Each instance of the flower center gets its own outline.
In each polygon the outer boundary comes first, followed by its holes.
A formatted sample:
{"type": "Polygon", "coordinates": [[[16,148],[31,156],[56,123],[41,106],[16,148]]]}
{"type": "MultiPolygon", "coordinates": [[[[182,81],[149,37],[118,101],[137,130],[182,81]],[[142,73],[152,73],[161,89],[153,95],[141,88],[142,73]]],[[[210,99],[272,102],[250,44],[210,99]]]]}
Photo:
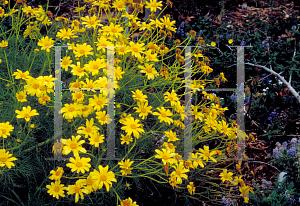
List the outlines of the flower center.
{"type": "Polygon", "coordinates": [[[80,67],[76,70],[79,72],[83,72],[84,70],[84,69],[80,67]]]}
{"type": "Polygon", "coordinates": [[[128,206],[132,205],[129,200],[125,200],[122,202],[124,206],[128,206]]]}
{"type": "Polygon", "coordinates": [[[0,162],[6,162],[7,160],[7,158],[5,157],[1,157],[0,160],[0,162]]]}
{"type": "Polygon", "coordinates": [[[176,171],[176,173],[179,177],[181,175],[181,171],[176,171]]]}
{"type": "Polygon", "coordinates": [[[77,144],[75,143],[71,143],[70,146],[71,149],[76,149],[77,148],[77,144]]]}
{"type": "Polygon", "coordinates": [[[55,192],[59,192],[60,191],[60,187],[58,186],[57,185],[54,189],[55,192]]]}
{"type": "Polygon", "coordinates": [[[152,6],[150,7],[156,7],[156,4],[154,3],[150,5],[152,6]]]}
{"type": "Polygon", "coordinates": [[[56,171],[55,174],[57,176],[59,176],[61,173],[61,171],[56,171]]]}
{"type": "Polygon", "coordinates": [[[171,97],[169,97],[170,101],[173,101],[173,97],[169,96],[171,97]]]}
{"type": "Polygon", "coordinates": [[[89,23],[92,25],[95,24],[95,21],[91,20],[90,21],[89,23]]]}
{"type": "Polygon", "coordinates": [[[138,52],[138,49],[137,48],[133,48],[133,50],[134,52],[138,52]]]}
{"type": "Polygon", "coordinates": [[[102,181],[106,181],[107,180],[107,176],[103,174],[100,176],[100,180],[102,181]]]}
{"type": "Polygon", "coordinates": [[[92,185],[93,183],[94,182],[90,179],[89,178],[86,182],[87,185],[92,185]]]}
{"type": "Polygon", "coordinates": [[[39,88],[39,84],[35,83],[34,85],[33,83],[33,87],[34,89],[38,89],[39,88]]]}
{"type": "Polygon", "coordinates": [[[150,68],[148,68],[147,71],[148,73],[152,73],[152,69],[150,68]]]}
{"type": "Polygon", "coordinates": [[[94,141],[97,142],[99,141],[99,137],[98,136],[94,138],[94,141]]]}
{"type": "Polygon", "coordinates": [[[3,134],[7,133],[6,132],[6,129],[2,128],[4,129],[1,129],[3,134]]]}
{"type": "Polygon", "coordinates": [[[83,49],[82,48],[79,52],[82,54],[85,54],[85,50],[83,49]]]}
{"type": "Polygon", "coordinates": [[[210,157],[210,153],[205,153],[205,156],[210,157]]]}
{"type": "Polygon", "coordinates": [[[138,127],[134,124],[130,124],[132,125],[130,126],[132,129],[136,129],[138,127]]]}
{"type": "Polygon", "coordinates": [[[91,128],[87,127],[86,130],[86,132],[91,132],[91,128]]]}
{"type": "Polygon", "coordinates": [[[146,109],[144,108],[143,108],[140,110],[144,113],[146,113],[146,109]]]}
{"type": "Polygon", "coordinates": [[[82,165],[82,163],[81,162],[77,162],[76,165],[77,167],[81,167],[82,165]]]}
{"type": "Polygon", "coordinates": [[[27,112],[27,114],[24,114],[25,119],[26,118],[30,118],[30,116],[27,112]]]}
{"type": "Polygon", "coordinates": [[[163,117],[167,117],[166,113],[161,113],[162,118],[163,117]]]}
{"type": "Polygon", "coordinates": [[[102,105],[102,101],[98,100],[100,101],[97,101],[98,106],[99,105],[102,105]]]}
{"type": "Polygon", "coordinates": [[[75,192],[75,193],[79,193],[80,189],[80,187],[76,187],[74,188],[75,192]]]}
{"type": "Polygon", "coordinates": [[[117,29],[114,28],[110,30],[114,33],[117,33],[117,29]]]}
{"type": "Polygon", "coordinates": [[[85,107],[81,110],[83,111],[87,111],[88,109],[88,107],[85,107]]]}
{"type": "Polygon", "coordinates": [[[72,107],[68,109],[69,112],[73,112],[75,109],[76,108],[72,107]]]}
{"type": "Polygon", "coordinates": [[[93,69],[96,70],[98,69],[98,65],[93,65],[93,69]]]}
{"type": "Polygon", "coordinates": [[[168,158],[168,156],[164,154],[162,155],[162,159],[167,160],[168,158]]]}

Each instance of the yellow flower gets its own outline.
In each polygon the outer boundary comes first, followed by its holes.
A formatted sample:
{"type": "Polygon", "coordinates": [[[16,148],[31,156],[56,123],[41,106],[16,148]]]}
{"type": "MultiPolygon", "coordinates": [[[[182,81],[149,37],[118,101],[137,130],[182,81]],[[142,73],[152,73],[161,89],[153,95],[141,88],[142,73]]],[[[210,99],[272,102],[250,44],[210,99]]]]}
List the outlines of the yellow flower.
{"type": "Polygon", "coordinates": [[[88,55],[93,55],[93,52],[90,51],[93,49],[90,45],[88,45],[85,43],[81,45],[79,44],[78,44],[73,48],[74,50],[75,57],[80,57],[84,55],[86,58],[87,56],[88,55]]]}
{"type": "Polygon", "coordinates": [[[124,0],[116,0],[113,4],[113,6],[112,7],[116,9],[118,11],[125,11],[126,10],[126,6],[124,0]]]}
{"type": "Polygon", "coordinates": [[[26,118],[24,119],[28,122],[32,116],[35,116],[40,114],[38,113],[37,113],[36,109],[32,110],[31,111],[31,107],[29,106],[21,108],[24,110],[20,111],[18,110],[14,111],[18,114],[17,117],[18,118],[26,118]]]}
{"type": "Polygon", "coordinates": [[[173,27],[176,22],[174,21],[170,21],[170,18],[165,16],[164,17],[159,19],[161,20],[163,26],[165,26],[165,28],[171,31],[175,31],[175,28],[173,27]]]}
{"type": "Polygon", "coordinates": [[[233,43],[233,39],[231,39],[227,41],[229,42],[227,43],[232,44],[233,43]]]}
{"type": "Polygon", "coordinates": [[[48,178],[51,180],[59,181],[61,179],[62,175],[64,172],[62,167],[58,167],[56,171],[52,170],[51,169],[50,174],[53,174],[48,178]]]}
{"type": "Polygon", "coordinates": [[[211,42],[211,46],[216,46],[216,43],[215,42],[211,42]]]}
{"type": "Polygon", "coordinates": [[[175,106],[179,100],[179,97],[178,99],[177,95],[173,89],[171,93],[167,92],[163,95],[165,96],[164,98],[166,102],[169,101],[170,101],[171,105],[171,106],[175,106]]]}
{"type": "Polygon", "coordinates": [[[101,112],[96,112],[97,117],[96,115],[96,117],[101,125],[108,124],[112,121],[112,120],[109,115],[108,113],[106,116],[106,111],[99,111],[101,112]],[[108,123],[107,121],[108,119],[108,123]]]}
{"type": "Polygon", "coordinates": [[[145,63],[145,67],[140,65],[138,67],[143,70],[139,71],[142,73],[145,73],[147,77],[148,80],[153,79],[156,77],[154,76],[159,74],[158,73],[155,69],[152,64],[149,64],[145,63]]]}
{"type": "Polygon", "coordinates": [[[222,182],[227,181],[232,182],[232,177],[233,173],[231,172],[227,173],[227,169],[224,169],[222,173],[219,175],[221,178],[222,182]]]}
{"type": "Polygon", "coordinates": [[[151,113],[152,106],[149,106],[148,108],[148,102],[144,102],[144,103],[138,101],[137,103],[138,107],[134,107],[135,110],[136,108],[136,112],[139,113],[139,117],[143,117],[141,118],[144,119],[148,116],[149,111],[151,113]]]}
{"type": "Polygon", "coordinates": [[[132,96],[134,99],[135,100],[142,102],[146,102],[147,100],[146,101],[147,96],[143,94],[144,93],[140,90],[138,89],[134,92],[135,91],[130,91],[134,94],[132,96]]]}
{"type": "Polygon", "coordinates": [[[240,196],[244,196],[244,202],[247,203],[248,203],[249,199],[250,198],[246,196],[249,196],[246,194],[250,192],[253,193],[254,193],[253,190],[253,188],[249,186],[242,186],[244,187],[239,187],[239,191],[241,192],[240,196]]]}
{"type": "Polygon", "coordinates": [[[234,180],[231,182],[233,186],[235,186],[239,184],[242,186],[245,186],[244,179],[243,181],[242,176],[235,176],[234,180]]]}
{"type": "Polygon", "coordinates": [[[176,187],[177,189],[177,180],[175,176],[171,176],[169,179],[169,183],[173,188],[176,187]]]}
{"type": "Polygon", "coordinates": [[[50,40],[48,36],[45,37],[43,37],[39,40],[38,45],[39,46],[43,47],[40,49],[43,50],[47,50],[45,51],[50,52],[50,48],[53,47],[54,39],[53,41],[51,37],[50,40]]]}
{"type": "Polygon", "coordinates": [[[64,113],[63,116],[65,119],[70,120],[80,115],[80,110],[81,108],[79,104],[75,103],[71,104],[65,104],[64,106],[59,113],[64,113]]]}
{"type": "Polygon", "coordinates": [[[163,107],[161,107],[159,108],[158,109],[160,113],[156,112],[153,113],[153,115],[158,115],[159,117],[157,118],[161,121],[160,122],[164,121],[168,124],[171,124],[173,121],[174,120],[168,117],[169,116],[173,115],[171,111],[168,108],[167,110],[163,107]]]}
{"type": "Polygon", "coordinates": [[[156,12],[157,9],[161,9],[161,6],[164,6],[160,3],[162,3],[162,1],[157,2],[156,0],[150,0],[150,2],[147,2],[146,0],[146,4],[145,8],[150,8],[150,12],[156,12]]]}
{"type": "Polygon", "coordinates": [[[89,101],[89,105],[94,107],[94,110],[100,111],[106,104],[107,106],[107,100],[106,96],[105,96],[101,94],[97,95],[99,96],[93,95],[94,98],[90,98],[89,101]]]}
{"type": "Polygon", "coordinates": [[[79,103],[83,102],[85,94],[81,91],[74,91],[76,92],[72,93],[72,100],[78,103],[79,103]]]}
{"type": "Polygon", "coordinates": [[[21,70],[17,69],[17,72],[15,72],[14,71],[13,76],[16,76],[15,79],[22,79],[26,80],[29,76],[29,72],[27,71],[23,73],[21,70]]]}
{"type": "Polygon", "coordinates": [[[138,206],[135,201],[133,203],[133,201],[129,196],[128,198],[122,201],[121,203],[122,204],[117,206],[138,206]]]}
{"type": "Polygon", "coordinates": [[[68,67],[70,67],[72,63],[72,59],[71,61],[69,56],[67,56],[63,57],[63,59],[61,61],[61,67],[67,71],[68,71],[68,67]]]}
{"type": "Polygon", "coordinates": [[[56,156],[57,154],[62,152],[62,143],[58,141],[58,138],[55,144],[54,142],[54,144],[52,150],[52,151],[56,156]]]}
{"type": "Polygon", "coordinates": [[[157,58],[157,53],[152,54],[152,52],[149,48],[149,50],[144,52],[145,58],[146,61],[151,62],[158,62],[159,60],[157,58]]]}
{"type": "Polygon", "coordinates": [[[86,75],[86,74],[83,67],[81,67],[80,62],[77,62],[77,65],[71,65],[72,69],[73,68],[71,72],[74,74],[72,75],[77,75],[79,78],[85,75],[86,75]]]}
{"type": "Polygon", "coordinates": [[[74,36],[73,32],[69,27],[67,31],[64,27],[63,29],[62,29],[57,33],[56,37],[58,37],[62,39],[63,40],[72,38],[76,38],[78,36],[74,36]]]}
{"type": "Polygon", "coordinates": [[[95,181],[96,181],[96,185],[98,185],[98,189],[101,189],[103,187],[103,183],[105,186],[108,193],[111,186],[112,186],[112,182],[117,182],[116,178],[115,180],[115,176],[114,172],[110,171],[108,172],[109,167],[108,164],[105,168],[100,165],[99,166],[99,171],[95,170],[90,174],[95,181]]]}
{"type": "Polygon", "coordinates": [[[117,37],[117,38],[123,35],[120,33],[123,31],[123,27],[122,29],[119,25],[115,25],[112,23],[108,26],[104,26],[103,29],[102,29],[105,35],[110,36],[117,37]]]}
{"type": "Polygon", "coordinates": [[[94,124],[94,118],[91,118],[90,122],[87,118],[86,121],[86,127],[82,126],[78,127],[78,131],[77,132],[78,134],[82,134],[85,135],[85,138],[88,138],[89,135],[91,137],[92,134],[96,132],[98,131],[96,130],[100,130],[97,126],[93,126],[94,124]]]}
{"type": "Polygon", "coordinates": [[[202,159],[198,157],[198,154],[196,153],[191,153],[189,159],[193,160],[193,167],[196,168],[198,167],[199,164],[203,169],[205,165],[205,163],[203,163],[202,159]]]}
{"type": "Polygon", "coordinates": [[[198,150],[202,153],[198,154],[200,155],[200,158],[201,156],[203,160],[208,161],[208,159],[209,157],[212,161],[217,162],[217,160],[215,160],[212,156],[216,154],[216,153],[215,151],[209,152],[209,146],[204,146],[204,149],[199,148],[201,149],[198,150]]]}
{"type": "Polygon", "coordinates": [[[37,95],[35,96],[40,97],[43,93],[41,89],[42,89],[43,85],[43,83],[41,79],[37,79],[32,77],[30,77],[26,79],[27,85],[24,86],[24,88],[28,94],[30,94],[32,96],[37,95]]]}
{"type": "Polygon", "coordinates": [[[133,141],[133,138],[129,135],[123,136],[125,135],[121,134],[122,138],[119,140],[123,141],[120,143],[123,144],[125,143],[129,145],[129,143],[133,141]]]}
{"type": "Polygon", "coordinates": [[[139,133],[145,133],[145,131],[141,128],[142,124],[137,123],[141,120],[136,120],[132,117],[128,117],[130,118],[126,118],[126,119],[122,124],[126,125],[120,128],[122,129],[123,131],[124,129],[128,136],[129,135],[134,134],[132,135],[138,139],[140,135],[139,133]]]}
{"type": "Polygon", "coordinates": [[[0,137],[7,138],[7,136],[10,136],[10,132],[13,131],[14,127],[13,126],[8,123],[10,122],[5,122],[7,123],[0,123],[0,137]]]}
{"type": "Polygon", "coordinates": [[[81,158],[78,156],[77,155],[75,160],[73,157],[70,157],[70,162],[72,162],[65,165],[70,168],[72,172],[77,171],[77,173],[82,172],[80,173],[84,174],[86,170],[88,172],[90,167],[92,166],[87,162],[89,162],[92,160],[89,158],[85,158],[83,157],[81,158]]]}
{"type": "Polygon", "coordinates": [[[104,142],[104,138],[105,138],[103,134],[100,135],[99,132],[94,132],[96,133],[92,133],[90,136],[92,137],[89,138],[90,144],[96,146],[94,147],[99,147],[99,144],[104,142]]]}
{"type": "Polygon", "coordinates": [[[12,166],[16,166],[15,165],[12,161],[14,161],[18,159],[14,157],[10,157],[13,155],[11,154],[10,153],[5,151],[5,149],[0,149],[0,167],[4,167],[6,165],[10,170],[12,166]]]}
{"type": "Polygon", "coordinates": [[[175,163],[175,158],[174,160],[175,153],[170,150],[164,149],[162,149],[162,151],[157,149],[154,151],[158,154],[154,156],[156,157],[154,158],[162,159],[163,164],[166,165],[168,163],[172,164],[175,163]]]}
{"type": "Polygon", "coordinates": [[[66,187],[65,188],[63,184],[60,184],[60,181],[56,181],[53,183],[52,181],[51,185],[47,185],[46,188],[50,189],[47,192],[54,197],[57,197],[55,198],[59,199],[59,196],[64,197],[65,197],[64,190],[68,189],[66,187]]]}
{"type": "Polygon", "coordinates": [[[83,189],[84,191],[83,185],[84,187],[83,182],[84,181],[78,180],[77,180],[75,184],[76,185],[69,185],[67,189],[68,191],[68,195],[76,193],[75,194],[75,203],[77,203],[79,199],[79,194],[82,200],[83,198],[84,200],[83,189]]]}
{"type": "Polygon", "coordinates": [[[3,18],[4,16],[5,11],[4,10],[1,6],[0,9],[0,17],[3,18]]]}
{"type": "Polygon", "coordinates": [[[182,184],[182,178],[186,179],[187,181],[188,177],[185,173],[189,172],[189,169],[186,169],[183,164],[185,163],[181,162],[183,161],[179,162],[179,164],[174,165],[176,166],[171,166],[176,170],[172,172],[171,175],[172,176],[176,177],[176,180],[177,184],[182,184]]]}
{"type": "Polygon", "coordinates": [[[128,159],[124,161],[122,159],[122,161],[118,163],[123,170],[120,170],[120,172],[121,172],[123,176],[130,174],[132,174],[131,171],[133,168],[130,168],[131,164],[132,166],[133,161],[131,161],[128,159]]]}
{"type": "Polygon", "coordinates": [[[180,139],[177,138],[176,132],[172,132],[171,130],[169,131],[165,131],[166,137],[170,138],[168,140],[168,142],[172,141],[176,141],[180,139]]]}
{"type": "Polygon", "coordinates": [[[100,21],[99,21],[97,16],[93,15],[92,17],[87,16],[85,17],[81,17],[81,18],[84,22],[82,24],[86,25],[87,28],[93,28],[91,27],[97,28],[97,26],[102,26],[104,25],[100,24],[100,21]]]}
{"type": "Polygon", "coordinates": [[[0,44],[0,47],[3,48],[8,46],[8,42],[3,40],[2,41],[0,44]]]}
{"type": "Polygon", "coordinates": [[[142,54],[144,50],[145,50],[143,46],[144,46],[144,43],[136,43],[136,44],[131,41],[130,43],[129,41],[129,46],[128,51],[132,53],[135,57],[140,58],[141,58],[141,52],[142,54]]]}
{"type": "Polygon", "coordinates": [[[92,72],[92,76],[94,76],[98,74],[100,69],[106,67],[107,65],[107,64],[105,59],[101,59],[97,58],[96,60],[92,60],[86,65],[87,69],[86,70],[90,72],[92,72]]]}
{"type": "Polygon", "coordinates": [[[221,81],[224,82],[228,81],[225,77],[223,72],[220,73],[221,79],[221,81]]]}
{"type": "Polygon", "coordinates": [[[75,157],[79,155],[78,154],[79,152],[86,153],[86,149],[80,145],[86,142],[84,140],[80,140],[81,136],[79,135],[76,136],[76,137],[72,135],[72,139],[61,139],[61,140],[64,145],[62,154],[67,155],[72,151],[75,157]]]}
{"type": "Polygon", "coordinates": [[[189,185],[187,185],[187,188],[190,194],[193,195],[194,195],[195,191],[195,188],[193,182],[189,182],[189,185]]]}

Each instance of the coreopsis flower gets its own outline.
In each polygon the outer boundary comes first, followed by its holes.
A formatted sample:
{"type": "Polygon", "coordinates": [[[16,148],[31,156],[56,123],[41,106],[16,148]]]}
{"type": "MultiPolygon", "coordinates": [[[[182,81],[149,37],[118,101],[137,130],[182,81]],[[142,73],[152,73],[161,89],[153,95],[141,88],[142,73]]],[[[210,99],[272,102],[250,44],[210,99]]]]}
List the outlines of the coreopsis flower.
{"type": "Polygon", "coordinates": [[[48,178],[51,180],[59,181],[61,179],[62,175],[64,172],[62,167],[57,167],[57,170],[56,171],[52,170],[51,169],[50,174],[53,174],[48,178]]]}
{"type": "Polygon", "coordinates": [[[85,75],[86,75],[86,73],[83,66],[82,68],[79,61],[78,63],[77,61],[77,65],[71,65],[72,69],[73,68],[71,72],[73,73],[71,74],[78,76],[79,78],[85,75]]]}
{"type": "Polygon", "coordinates": [[[82,24],[86,25],[87,28],[97,28],[97,26],[103,26],[100,22],[100,20],[98,20],[98,17],[94,15],[92,17],[86,16],[87,17],[82,17],[80,18],[84,21],[83,22],[82,24]]]}
{"type": "Polygon", "coordinates": [[[149,64],[145,63],[145,66],[139,65],[138,67],[143,70],[139,71],[142,73],[145,73],[147,77],[148,80],[153,79],[156,77],[154,76],[159,74],[158,73],[155,69],[152,64],[149,64]]]}
{"type": "MultiPolygon", "coordinates": [[[[3,48],[7,47],[8,46],[8,42],[4,40],[2,40],[1,44],[0,42],[0,47],[3,48]]],[[[1,7],[1,9],[2,9],[2,8],[1,7]]],[[[0,13],[0,15],[1,15],[1,14],[0,13]]]]}
{"type": "Polygon", "coordinates": [[[157,9],[162,9],[160,8],[164,5],[162,5],[162,1],[157,2],[156,0],[150,0],[150,2],[147,2],[146,0],[146,4],[145,8],[150,8],[150,12],[156,12],[157,9]]]}
{"type": "Polygon", "coordinates": [[[215,42],[211,42],[211,46],[214,46],[215,48],[216,44],[215,42]]]}
{"type": "Polygon", "coordinates": [[[98,131],[96,130],[101,130],[96,126],[94,126],[94,118],[91,118],[90,122],[87,118],[86,121],[86,125],[85,127],[83,126],[78,127],[78,131],[76,132],[79,134],[81,134],[85,135],[85,138],[88,138],[89,135],[91,137],[92,134],[96,132],[98,131]]]}
{"type": "Polygon", "coordinates": [[[174,21],[170,21],[170,18],[165,16],[164,17],[160,19],[162,23],[163,26],[167,29],[171,31],[175,31],[175,28],[172,26],[174,26],[176,22],[174,21]]]}
{"type": "Polygon", "coordinates": [[[129,42],[129,44],[128,51],[132,53],[132,55],[133,55],[138,58],[141,58],[141,53],[143,53],[145,49],[144,47],[144,43],[139,43],[129,42]]]}
{"type": "Polygon", "coordinates": [[[96,60],[91,60],[86,66],[86,70],[92,73],[92,76],[94,76],[98,74],[101,68],[103,68],[107,66],[107,63],[105,59],[101,59],[97,58],[96,60]]]}
{"type": "Polygon", "coordinates": [[[80,110],[80,117],[81,115],[86,118],[87,117],[92,113],[93,113],[94,110],[92,106],[88,105],[83,105],[81,109],[80,110]]]}
{"type": "Polygon", "coordinates": [[[171,130],[169,131],[165,131],[166,137],[168,137],[168,142],[172,141],[176,141],[180,139],[177,138],[176,132],[172,132],[171,130]]]}
{"type": "Polygon", "coordinates": [[[150,50],[144,52],[145,57],[145,61],[148,62],[158,62],[159,60],[157,58],[157,53],[152,53],[152,51],[150,50]]]}
{"type": "Polygon", "coordinates": [[[31,107],[29,106],[25,107],[24,108],[23,106],[22,111],[17,110],[15,111],[18,115],[17,114],[17,118],[23,118],[28,122],[32,116],[35,116],[40,114],[38,113],[37,113],[36,109],[32,110],[31,111],[31,107]]]}
{"type": "Polygon", "coordinates": [[[26,80],[29,76],[29,71],[22,72],[21,70],[17,69],[17,72],[15,72],[14,71],[13,76],[15,76],[15,79],[22,79],[26,80]]]}
{"type": "Polygon", "coordinates": [[[66,28],[62,28],[64,29],[59,29],[61,30],[57,33],[56,37],[58,37],[62,39],[63,40],[72,38],[76,38],[78,36],[74,36],[74,34],[73,32],[69,27],[67,31],[66,28]]]}
{"type": "Polygon", "coordinates": [[[162,107],[158,108],[158,109],[160,113],[156,112],[153,112],[153,115],[158,115],[158,120],[159,118],[160,122],[164,121],[168,124],[171,124],[173,121],[174,120],[168,117],[169,116],[173,115],[171,111],[168,108],[167,110],[163,107],[162,107]]]}
{"type": "Polygon", "coordinates": [[[89,101],[89,105],[94,107],[94,110],[99,111],[106,105],[107,105],[107,97],[101,94],[97,95],[99,96],[93,95],[94,98],[90,98],[89,101]]]}
{"type": "Polygon", "coordinates": [[[106,167],[102,167],[102,165],[99,165],[99,171],[98,171],[94,169],[94,171],[90,173],[91,176],[94,181],[95,179],[96,183],[94,184],[98,185],[98,189],[102,189],[104,183],[106,189],[108,193],[111,186],[112,186],[112,182],[117,182],[116,178],[115,180],[115,175],[113,171],[109,171],[108,173],[109,166],[107,165],[106,167]]]}
{"type": "Polygon", "coordinates": [[[47,192],[54,197],[58,199],[59,199],[60,195],[61,197],[65,197],[64,190],[67,190],[66,186],[65,188],[63,184],[60,184],[60,181],[56,181],[53,183],[52,181],[51,185],[47,185],[46,188],[50,189],[47,192]]]}
{"type": "Polygon", "coordinates": [[[187,188],[190,194],[193,195],[194,195],[195,191],[195,187],[193,182],[189,182],[189,185],[187,185],[187,188]]]}
{"type": "Polygon", "coordinates": [[[93,49],[90,45],[88,45],[85,43],[81,45],[79,44],[78,44],[74,47],[74,51],[75,57],[79,57],[83,56],[87,57],[87,55],[93,55],[93,52],[90,51],[93,49]]]}
{"type": "Polygon", "coordinates": [[[12,125],[11,126],[9,122],[5,122],[7,123],[0,123],[0,137],[7,138],[7,136],[10,136],[10,132],[13,131],[14,127],[12,125]]]}
{"type": "Polygon", "coordinates": [[[222,173],[219,175],[221,178],[222,182],[227,181],[232,182],[232,177],[233,173],[231,172],[227,173],[227,169],[224,169],[222,173]]]}
{"type": "Polygon", "coordinates": [[[82,103],[84,99],[85,94],[81,91],[74,91],[76,92],[72,93],[72,100],[78,103],[82,103]]]}
{"type": "Polygon", "coordinates": [[[125,143],[129,145],[129,143],[133,141],[133,137],[132,139],[131,135],[126,135],[125,137],[122,133],[121,136],[122,136],[120,140],[121,140],[121,144],[124,144],[125,143]]]}
{"type": "Polygon", "coordinates": [[[196,153],[191,153],[189,159],[193,161],[193,163],[192,163],[194,168],[196,169],[198,166],[199,164],[203,169],[205,165],[205,163],[203,163],[202,159],[198,157],[198,154],[196,153]]]}
{"type": "Polygon", "coordinates": [[[187,173],[186,175],[185,173],[189,172],[189,169],[186,169],[184,166],[184,164],[181,160],[178,165],[178,162],[175,166],[171,166],[176,170],[172,172],[171,175],[171,176],[175,176],[176,177],[176,181],[178,184],[182,184],[182,178],[186,179],[187,181],[188,179],[187,173]]]}
{"type": "Polygon", "coordinates": [[[125,174],[126,175],[131,174],[131,170],[134,169],[129,167],[133,164],[134,161],[130,161],[130,159],[124,160],[126,161],[122,160],[122,161],[117,164],[119,164],[121,169],[124,169],[120,171],[124,177],[125,174]]]}
{"type": "Polygon", "coordinates": [[[121,203],[122,204],[117,206],[138,206],[135,201],[133,203],[133,201],[129,196],[128,198],[122,201],[121,203]]]}
{"type": "Polygon", "coordinates": [[[169,101],[170,101],[171,105],[171,106],[175,106],[179,100],[179,97],[178,99],[177,95],[173,89],[171,93],[167,92],[163,95],[165,96],[164,98],[166,102],[169,101]]]}
{"type": "Polygon", "coordinates": [[[84,189],[83,192],[86,194],[90,194],[92,192],[97,190],[98,185],[96,185],[96,181],[92,179],[92,176],[90,175],[86,178],[88,179],[81,179],[84,185],[84,189]]]}
{"type": "Polygon", "coordinates": [[[200,158],[201,156],[203,160],[208,161],[208,159],[209,157],[212,161],[217,162],[217,160],[212,157],[212,156],[216,154],[216,153],[215,151],[209,152],[209,146],[204,146],[204,149],[199,148],[201,149],[198,150],[202,153],[198,154],[200,155],[200,158]]]}
{"type": "Polygon", "coordinates": [[[92,166],[87,162],[89,162],[92,160],[89,158],[85,158],[83,157],[81,158],[78,156],[77,155],[75,160],[73,157],[70,157],[70,162],[72,163],[67,163],[66,166],[72,169],[70,170],[73,172],[77,171],[77,173],[81,172],[83,175],[86,171],[88,172],[90,167],[92,166]]]}
{"type": "Polygon", "coordinates": [[[106,114],[106,111],[99,111],[101,112],[96,112],[96,116],[97,114],[96,119],[97,117],[98,121],[101,125],[108,124],[112,121],[112,120],[109,115],[110,114],[106,114]]]}
{"type": "Polygon", "coordinates": [[[239,191],[241,192],[240,196],[244,196],[244,202],[247,203],[248,203],[249,199],[248,194],[249,192],[254,193],[253,190],[253,188],[249,186],[242,186],[244,187],[239,187],[239,191]]]}
{"type": "Polygon", "coordinates": [[[30,94],[32,96],[37,95],[35,96],[40,97],[43,93],[42,89],[43,85],[43,81],[40,79],[35,78],[31,77],[30,77],[26,79],[27,85],[24,86],[24,88],[28,94],[30,94]]]}
{"type": "Polygon", "coordinates": [[[114,2],[112,7],[116,9],[118,11],[125,11],[126,9],[125,1],[123,0],[118,0],[114,1],[114,2]]]}
{"type": "Polygon", "coordinates": [[[138,139],[140,137],[140,133],[145,133],[144,129],[140,128],[142,127],[142,124],[138,124],[140,123],[138,122],[141,121],[136,119],[136,120],[132,117],[127,117],[129,118],[126,118],[124,122],[121,123],[125,125],[126,126],[121,127],[121,128],[123,131],[124,129],[128,136],[129,135],[134,134],[132,135],[138,139]]]}
{"type": "Polygon", "coordinates": [[[14,157],[10,157],[13,155],[11,154],[10,153],[5,151],[5,149],[0,149],[0,167],[4,167],[6,165],[10,170],[12,166],[16,166],[15,165],[12,161],[14,161],[18,159],[14,157]]]}
{"type": "Polygon", "coordinates": [[[76,137],[72,135],[72,139],[61,139],[62,143],[64,144],[63,149],[63,150],[62,154],[67,155],[72,151],[75,157],[79,155],[78,154],[79,152],[86,153],[86,149],[81,146],[81,145],[86,142],[84,140],[80,140],[81,136],[79,135],[78,135],[76,137]]]}
{"type": "Polygon", "coordinates": [[[104,138],[105,138],[103,134],[100,135],[98,131],[96,132],[91,134],[89,139],[90,143],[89,144],[96,146],[94,147],[99,147],[99,144],[104,142],[104,138]]]}
{"type": "Polygon", "coordinates": [[[67,71],[68,71],[68,67],[71,67],[72,61],[69,56],[65,56],[65,58],[64,56],[62,60],[61,58],[61,67],[67,71]]]}
{"type": "Polygon", "coordinates": [[[79,199],[79,194],[82,200],[83,198],[84,200],[84,196],[83,194],[84,188],[83,188],[84,186],[83,181],[79,180],[77,180],[75,184],[76,185],[69,185],[67,189],[68,191],[68,195],[73,194],[75,194],[75,203],[77,203],[79,199]]]}
{"type": "Polygon", "coordinates": [[[123,28],[118,25],[114,25],[112,22],[109,26],[104,26],[102,29],[104,33],[104,35],[111,36],[118,38],[118,37],[122,36],[122,33],[121,33],[123,30],[123,28]]]}
{"type": "Polygon", "coordinates": [[[170,163],[171,166],[174,162],[175,164],[175,158],[174,160],[175,153],[170,150],[164,149],[162,149],[162,151],[158,149],[157,149],[154,151],[158,154],[154,156],[156,157],[154,158],[162,159],[163,164],[166,165],[168,163],[170,163]]]}
{"type": "Polygon", "coordinates": [[[59,113],[63,113],[63,117],[68,120],[70,120],[80,115],[80,111],[81,107],[79,104],[75,103],[71,104],[65,104],[64,106],[59,113]]]}
{"type": "Polygon", "coordinates": [[[143,94],[144,93],[140,90],[138,89],[134,92],[135,91],[130,91],[134,94],[132,96],[134,99],[135,100],[142,102],[146,102],[147,100],[146,101],[147,96],[143,94]]]}
{"type": "Polygon", "coordinates": [[[171,176],[169,179],[169,183],[173,188],[176,187],[177,189],[177,183],[178,185],[177,180],[175,176],[171,176]]]}
{"type": "Polygon", "coordinates": [[[42,47],[41,50],[46,50],[46,52],[50,52],[50,48],[54,46],[53,43],[54,43],[54,39],[53,41],[51,37],[50,39],[47,35],[46,37],[42,37],[39,41],[37,45],[42,47]]]}
{"type": "Polygon", "coordinates": [[[148,102],[143,102],[145,103],[139,102],[137,102],[138,107],[134,107],[135,110],[136,108],[136,112],[139,113],[139,117],[143,117],[141,118],[144,119],[148,116],[148,113],[151,113],[152,106],[149,106],[148,108],[148,102]]]}

